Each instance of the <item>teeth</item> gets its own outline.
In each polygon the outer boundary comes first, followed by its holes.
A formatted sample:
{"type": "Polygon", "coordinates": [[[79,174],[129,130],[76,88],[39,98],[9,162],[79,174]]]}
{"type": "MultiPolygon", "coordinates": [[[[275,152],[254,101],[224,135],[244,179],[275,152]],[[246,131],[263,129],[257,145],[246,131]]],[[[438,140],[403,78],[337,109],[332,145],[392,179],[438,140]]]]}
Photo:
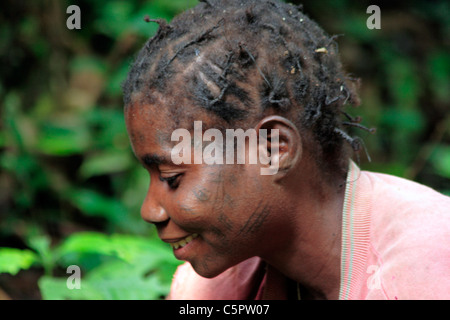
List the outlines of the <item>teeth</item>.
{"type": "Polygon", "coordinates": [[[170,243],[171,247],[175,249],[177,249],[186,245],[194,239],[198,237],[198,234],[193,234],[186,237],[186,238],[174,243],[170,243]]]}

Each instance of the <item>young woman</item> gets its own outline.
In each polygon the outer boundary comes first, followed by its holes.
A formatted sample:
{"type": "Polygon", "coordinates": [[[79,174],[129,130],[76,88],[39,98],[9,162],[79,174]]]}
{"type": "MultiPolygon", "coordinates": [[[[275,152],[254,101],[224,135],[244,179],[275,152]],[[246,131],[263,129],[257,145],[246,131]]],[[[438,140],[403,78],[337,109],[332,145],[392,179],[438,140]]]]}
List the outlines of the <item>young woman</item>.
{"type": "MultiPolygon", "coordinates": [[[[173,299],[450,299],[450,199],[425,186],[392,176],[362,171],[350,160],[352,152],[361,150],[361,141],[346,134],[345,126],[361,127],[359,119],[350,117],[343,109],[346,104],[358,105],[358,98],[353,84],[342,70],[334,37],[327,36],[321,28],[292,5],[276,1],[245,0],[208,0],[176,17],[170,25],[161,20],[151,20],[160,24],[159,31],[140,51],[124,85],[126,123],[134,153],[151,175],[151,184],[141,210],[143,219],[155,225],[162,240],[172,245],[176,258],[187,261],[175,273],[170,295],[173,299]],[[229,129],[254,129],[259,141],[266,139],[260,133],[266,130],[268,143],[252,147],[248,141],[244,146],[246,154],[257,151],[270,157],[270,162],[248,163],[203,162],[173,163],[173,150],[180,140],[173,140],[172,132],[181,127],[192,134],[196,121],[202,123],[202,133],[212,128],[224,133],[229,129]],[[274,174],[262,175],[261,168],[277,168],[274,174]]],[[[205,141],[193,142],[192,149],[207,147],[205,141]]]]}

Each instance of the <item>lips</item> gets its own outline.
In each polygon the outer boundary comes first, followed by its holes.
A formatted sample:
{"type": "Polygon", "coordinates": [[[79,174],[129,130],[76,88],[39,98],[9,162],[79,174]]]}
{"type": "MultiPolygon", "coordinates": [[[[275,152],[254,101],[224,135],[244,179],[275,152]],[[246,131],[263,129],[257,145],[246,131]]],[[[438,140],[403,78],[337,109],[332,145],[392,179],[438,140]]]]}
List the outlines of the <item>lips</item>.
{"type": "Polygon", "coordinates": [[[193,240],[198,237],[198,234],[195,233],[181,239],[174,239],[168,240],[170,239],[162,240],[169,243],[173,249],[177,249],[185,246],[193,240]]]}

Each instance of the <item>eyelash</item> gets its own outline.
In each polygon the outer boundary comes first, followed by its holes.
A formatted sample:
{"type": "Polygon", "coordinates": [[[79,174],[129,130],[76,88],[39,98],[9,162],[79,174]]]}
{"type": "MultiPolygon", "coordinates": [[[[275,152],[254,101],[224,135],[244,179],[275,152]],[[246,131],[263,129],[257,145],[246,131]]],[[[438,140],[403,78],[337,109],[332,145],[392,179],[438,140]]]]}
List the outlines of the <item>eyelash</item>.
{"type": "Polygon", "coordinates": [[[159,177],[160,181],[167,182],[169,187],[172,189],[176,189],[177,188],[179,183],[176,182],[178,182],[178,178],[182,175],[181,174],[177,174],[177,175],[171,177],[163,178],[164,177],[159,177]],[[177,184],[175,186],[175,183],[177,183],[177,184]]]}

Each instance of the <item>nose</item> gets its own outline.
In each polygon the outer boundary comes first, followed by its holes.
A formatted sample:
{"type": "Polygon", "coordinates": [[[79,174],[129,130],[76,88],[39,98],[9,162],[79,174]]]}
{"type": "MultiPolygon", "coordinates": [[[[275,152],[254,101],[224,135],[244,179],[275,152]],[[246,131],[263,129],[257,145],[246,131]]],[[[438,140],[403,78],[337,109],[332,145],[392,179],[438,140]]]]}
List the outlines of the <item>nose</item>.
{"type": "Polygon", "coordinates": [[[151,188],[149,188],[145,199],[141,207],[141,216],[143,220],[153,224],[160,224],[169,220],[169,216],[163,206],[162,207],[158,200],[159,198],[155,192],[150,192],[151,188]]]}

